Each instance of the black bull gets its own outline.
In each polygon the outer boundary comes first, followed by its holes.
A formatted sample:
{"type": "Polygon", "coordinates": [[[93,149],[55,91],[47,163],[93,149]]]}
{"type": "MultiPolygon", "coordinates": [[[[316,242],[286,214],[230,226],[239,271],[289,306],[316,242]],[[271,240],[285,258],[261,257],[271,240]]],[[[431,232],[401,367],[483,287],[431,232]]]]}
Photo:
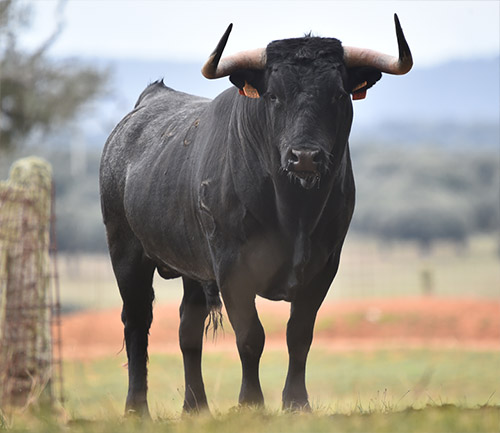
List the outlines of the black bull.
{"type": "Polygon", "coordinates": [[[262,405],[264,400],[259,381],[259,364],[265,337],[255,306],[256,295],[269,299],[290,301],[291,309],[287,330],[289,365],[283,393],[283,408],[309,408],[305,379],[306,360],[312,340],[316,314],[337,272],[342,245],[353,213],[355,191],[348,144],[352,118],[351,93],[356,100],[381,77],[381,72],[400,74],[411,69],[411,55],[396,17],[396,28],[400,51],[398,60],[366,49],[358,56],[355,49],[343,47],[337,39],[308,37],[273,42],[264,49],[220,59],[229,30],[203,69],[204,75],[212,79],[227,75],[235,85],[212,101],[175,91],[158,82],[146,87],[133,110],[117,126],[108,139],[102,157],[100,179],[102,209],[113,267],[123,301],[122,320],[124,324],[129,376],[126,411],[149,415],[147,403],[147,347],[154,295],[152,281],[155,268],[163,278],[182,277],[184,286],[179,334],[185,372],[185,411],[208,407],[201,372],[201,354],[206,319],[217,326],[221,307],[220,293],[235,334],[242,367],[241,404],[262,405]]]}

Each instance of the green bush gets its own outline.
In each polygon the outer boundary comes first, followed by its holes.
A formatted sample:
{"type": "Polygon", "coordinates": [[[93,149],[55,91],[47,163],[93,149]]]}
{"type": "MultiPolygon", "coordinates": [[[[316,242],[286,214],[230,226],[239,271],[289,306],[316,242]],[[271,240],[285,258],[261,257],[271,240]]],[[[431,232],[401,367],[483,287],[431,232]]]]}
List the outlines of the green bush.
{"type": "Polygon", "coordinates": [[[456,151],[441,149],[378,147],[364,145],[353,148],[353,162],[357,187],[357,203],[352,230],[392,240],[396,239],[415,240],[426,246],[439,239],[450,240],[463,244],[471,234],[479,232],[493,232],[498,230],[500,222],[500,207],[498,189],[500,182],[500,170],[497,151],[456,151]]]}

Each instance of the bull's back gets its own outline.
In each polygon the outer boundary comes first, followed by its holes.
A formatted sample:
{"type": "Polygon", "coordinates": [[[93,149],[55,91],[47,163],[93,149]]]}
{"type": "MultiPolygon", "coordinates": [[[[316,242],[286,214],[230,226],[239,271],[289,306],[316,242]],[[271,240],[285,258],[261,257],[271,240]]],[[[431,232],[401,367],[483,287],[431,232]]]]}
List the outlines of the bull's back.
{"type": "Polygon", "coordinates": [[[111,171],[119,178],[123,177],[130,166],[149,159],[155,160],[166,150],[175,150],[174,146],[181,141],[182,137],[189,129],[191,120],[200,115],[205,109],[210,100],[179,92],[164,86],[162,82],[156,82],[147,87],[140,96],[133,110],[122,119],[109,136],[104,148],[101,167],[105,171],[111,171]]]}
{"type": "Polygon", "coordinates": [[[181,270],[185,257],[193,254],[202,258],[205,252],[190,252],[193,235],[199,239],[202,234],[197,227],[196,202],[191,183],[195,169],[193,165],[194,141],[197,131],[197,123],[209,104],[209,100],[175,91],[166,87],[161,83],[153,83],[142,93],[134,109],[115,128],[106,142],[101,162],[101,197],[104,220],[108,231],[125,226],[131,229],[143,246],[147,255],[160,262],[167,263],[172,269],[181,270]],[[185,231],[190,226],[192,233],[185,231]]]}

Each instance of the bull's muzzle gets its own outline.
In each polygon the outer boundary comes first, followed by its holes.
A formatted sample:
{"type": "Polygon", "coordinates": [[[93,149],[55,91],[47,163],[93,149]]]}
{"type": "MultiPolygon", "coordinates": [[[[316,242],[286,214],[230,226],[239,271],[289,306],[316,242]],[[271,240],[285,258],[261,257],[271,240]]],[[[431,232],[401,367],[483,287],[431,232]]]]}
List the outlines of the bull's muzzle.
{"type": "Polygon", "coordinates": [[[320,176],[321,155],[319,150],[296,150],[292,149],[288,151],[286,168],[285,170],[292,179],[298,179],[302,187],[309,189],[313,187],[317,184],[319,184],[320,176]]]}
{"type": "Polygon", "coordinates": [[[314,173],[318,172],[319,154],[319,150],[291,150],[290,155],[288,161],[288,170],[296,172],[307,172],[314,173]]]}

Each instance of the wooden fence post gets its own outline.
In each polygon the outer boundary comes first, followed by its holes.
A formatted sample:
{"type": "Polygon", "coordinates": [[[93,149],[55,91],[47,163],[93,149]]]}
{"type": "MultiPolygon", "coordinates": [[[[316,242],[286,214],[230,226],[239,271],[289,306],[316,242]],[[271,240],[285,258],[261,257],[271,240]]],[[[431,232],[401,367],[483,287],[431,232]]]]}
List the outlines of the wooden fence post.
{"type": "Polygon", "coordinates": [[[36,157],[29,157],[15,162],[11,168],[9,180],[0,182],[0,377],[0,405],[5,406],[24,406],[39,400],[40,396],[52,399],[50,385],[52,363],[51,312],[49,278],[50,274],[49,239],[51,217],[52,173],[50,164],[36,157]]]}

